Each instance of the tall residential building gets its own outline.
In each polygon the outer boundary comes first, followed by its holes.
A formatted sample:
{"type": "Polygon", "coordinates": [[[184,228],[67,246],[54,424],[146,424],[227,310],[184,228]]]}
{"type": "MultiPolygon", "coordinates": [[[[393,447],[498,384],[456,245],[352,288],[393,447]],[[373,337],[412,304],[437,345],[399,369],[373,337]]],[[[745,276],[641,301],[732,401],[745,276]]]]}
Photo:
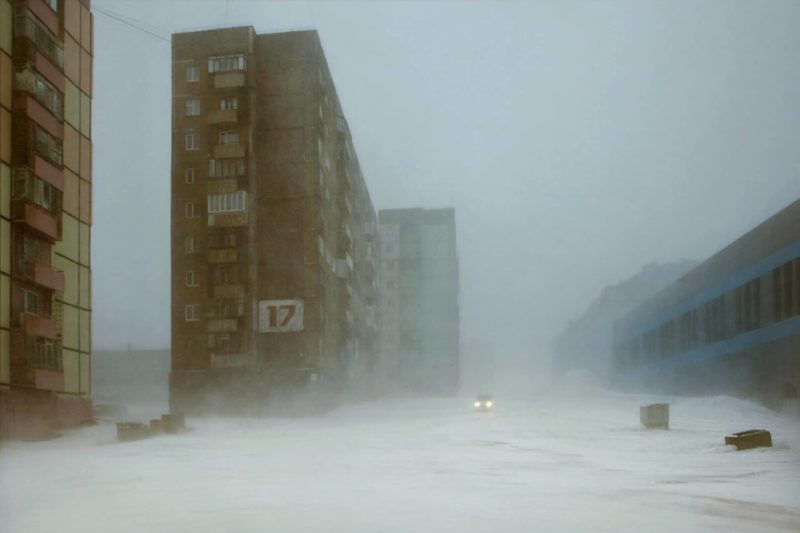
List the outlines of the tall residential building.
{"type": "Polygon", "coordinates": [[[393,209],[379,211],[379,227],[380,257],[379,280],[381,367],[385,378],[402,387],[421,394],[449,395],[457,393],[459,379],[459,270],[456,243],[455,214],[454,209],[393,209]]]}
{"type": "Polygon", "coordinates": [[[375,302],[376,280],[375,251],[376,217],[317,33],[309,31],[257,35],[250,26],[175,34],[173,38],[172,251],[172,362],[170,388],[172,409],[188,412],[234,406],[258,407],[267,403],[271,395],[301,388],[312,382],[346,385],[369,370],[376,344],[375,302]]]}
{"type": "Polygon", "coordinates": [[[73,424],[90,419],[91,284],[90,247],[92,158],[91,123],[93,24],[89,0],[0,0],[0,436],[33,437],[45,435],[52,426],[73,424]]]}

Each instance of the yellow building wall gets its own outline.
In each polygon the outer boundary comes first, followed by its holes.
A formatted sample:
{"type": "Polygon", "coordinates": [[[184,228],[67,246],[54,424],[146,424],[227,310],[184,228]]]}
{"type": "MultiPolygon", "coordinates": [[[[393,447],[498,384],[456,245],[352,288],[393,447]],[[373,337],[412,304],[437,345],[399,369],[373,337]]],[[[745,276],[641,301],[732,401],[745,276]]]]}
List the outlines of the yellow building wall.
{"type": "Polygon", "coordinates": [[[64,353],[65,392],[87,394],[91,392],[91,274],[90,263],[91,241],[91,185],[92,159],[91,126],[92,56],[92,15],[78,0],[65,0],[63,4],[64,16],[64,71],[66,76],[64,109],[65,123],[64,144],[65,187],[62,220],[62,239],[54,248],[54,265],[65,272],[65,292],[58,297],[62,308],[61,330],[64,353]]]}
{"type": "Polygon", "coordinates": [[[62,360],[64,375],[64,392],[75,393],[80,393],[80,379],[81,375],[80,368],[80,354],[74,350],[62,349],[62,360]]]}
{"type": "Polygon", "coordinates": [[[11,2],[7,0],[0,0],[0,162],[0,213],[0,384],[10,384],[10,301],[10,268],[11,264],[10,219],[11,177],[10,167],[6,163],[10,163],[11,143],[11,103],[13,72],[13,66],[11,58],[13,43],[13,15],[11,2]]]}
{"type": "Polygon", "coordinates": [[[55,253],[62,255],[78,263],[80,253],[79,242],[80,234],[78,224],[78,220],[66,213],[62,213],[62,240],[57,242],[54,248],[55,253]]]}

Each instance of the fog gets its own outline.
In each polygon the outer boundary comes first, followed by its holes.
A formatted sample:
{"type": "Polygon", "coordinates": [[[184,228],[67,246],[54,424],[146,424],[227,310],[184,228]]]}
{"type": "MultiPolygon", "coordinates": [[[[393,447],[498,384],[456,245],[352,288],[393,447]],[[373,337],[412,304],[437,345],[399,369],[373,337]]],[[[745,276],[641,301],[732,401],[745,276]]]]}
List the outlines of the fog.
{"type": "MultiPolygon", "coordinates": [[[[611,345],[616,320],[800,197],[800,3],[794,0],[469,2],[276,2],[253,0],[92,0],[95,46],[92,103],[92,394],[95,421],[41,442],[0,443],[0,530],[9,532],[204,531],[348,532],[695,531],[797,531],[800,527],[800,381],[785,352],[770,353],[756,365],[743,356],[723,373],[708,365],[719,390],[700,371],[682,381],[696,388],[612,388],[611,345]],[[180,368],[192,388],[223,383],[217,396],[187,414],[187,430],[120,443],[115,423],[154,420],[171,409],[170,368],[172,33],[229,26],[253,26],[257,33],[317,29],[374,209],[454,207],[459,268],[461,387],[456,395],[412,395],[386,376],[339,388],[344,381],[317,379],[317,369],[292,368],[308,382],[286,395],[296,382],[289,380],[262,396],[272,368],[249,366],[232,388],[222,365],[206,383],[192,365],[180,368]],[[779,374],[786,369],[785,411],[723,389],[734,381],[779,374]],[[752,427],[771,430],[772,446],[739,452],[723,437],[752,427]],[[638,408],[655,403],[670,404],[669,430],[643,428],[638,408]]],[[[800,325],[800,300],[795,314],[776,318],[777,326],[800,325]]]]}
{"type": "MultiPolygon", "coordinates": [[[[92,6],[152,26],[151,32],[169,39],[170,32],[228,25],[253,25],[258,33],[312,27],[318,30],[375,208],[454,206],[461,270],[461,343],[490,342],[500,367],[532,381],[548,375],[552,342],[568,321],[578,316],[603,287],[630,277],[647,263],[706,258],[800,195],[798,139],[800,135],[799,5],[795,2],[490,2],[460,3],[384,2],[130,1],[97,0],[92,6]]],[[[97,12],[95,16],[94,175],[94,348],[165,348],[169,343],[170,43],[97,12]]]]}

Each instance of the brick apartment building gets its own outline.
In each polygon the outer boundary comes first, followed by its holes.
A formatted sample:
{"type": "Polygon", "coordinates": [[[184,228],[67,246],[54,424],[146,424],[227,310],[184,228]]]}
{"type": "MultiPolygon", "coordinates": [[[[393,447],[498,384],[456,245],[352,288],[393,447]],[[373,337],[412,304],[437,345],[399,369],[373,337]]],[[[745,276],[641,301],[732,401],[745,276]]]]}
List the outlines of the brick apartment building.
{"type": "Polygon", "coordinates": [[[392,209],[379,211],[380,268],[379,275],[381,370],[388,382],[419,394],[450,395],[457,393],[460,373],[459,324],[459,269],[456,245],[455,213],[453,209],[392,209]]]}
{"type": "Polygon", "coordinates": [[[90,419],[91,284],[90,249],[92,157],[91,126],[93,23],[89,0],[0,0],[0,437],[43,438],[55,426],[69,425],[90,419]]]}
{"type": "Polygon", "coordinates": [[[172,356],[170,395],[172,408],[186,412],[222,409],[232,401],[261,406],[270,395],[313,382],[347,384],[368,372],[376,350],[375,293],[377,285],[375,255],[376,217],[317,33],[308,31],[258,35],[250,26],[175,34],[173,40],[172,247],[172,356]]]}

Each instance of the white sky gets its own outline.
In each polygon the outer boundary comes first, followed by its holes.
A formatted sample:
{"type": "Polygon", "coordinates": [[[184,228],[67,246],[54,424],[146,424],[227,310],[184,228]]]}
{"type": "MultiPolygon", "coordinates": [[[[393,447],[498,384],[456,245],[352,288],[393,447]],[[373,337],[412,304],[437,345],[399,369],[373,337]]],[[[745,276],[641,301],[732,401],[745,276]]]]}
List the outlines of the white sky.
{"type": "MultiPolygon", "coordinates": [[[[317,27],[376,208],[455,206],[461,265],[462,340],[489,339],[496,354],[532,355],[535,362],[549,357],[549,343],[568,320],[578,315],[603,286],[626,279],[648,262],[707,257],[800,195],[800,2],[676,1],[650,2],[321,2],[232,1],[228,8],[228,25],[253,25],[258,33],[317,27]]],[[[94,110],[95,171],[93,247],[95,347],[161,347],[169,345],[170,45],[96,12],[94,110]]],[[[125,15],[168,32],[226,25],[225,1],[94,0],[92,6],[125,15]]]]}

